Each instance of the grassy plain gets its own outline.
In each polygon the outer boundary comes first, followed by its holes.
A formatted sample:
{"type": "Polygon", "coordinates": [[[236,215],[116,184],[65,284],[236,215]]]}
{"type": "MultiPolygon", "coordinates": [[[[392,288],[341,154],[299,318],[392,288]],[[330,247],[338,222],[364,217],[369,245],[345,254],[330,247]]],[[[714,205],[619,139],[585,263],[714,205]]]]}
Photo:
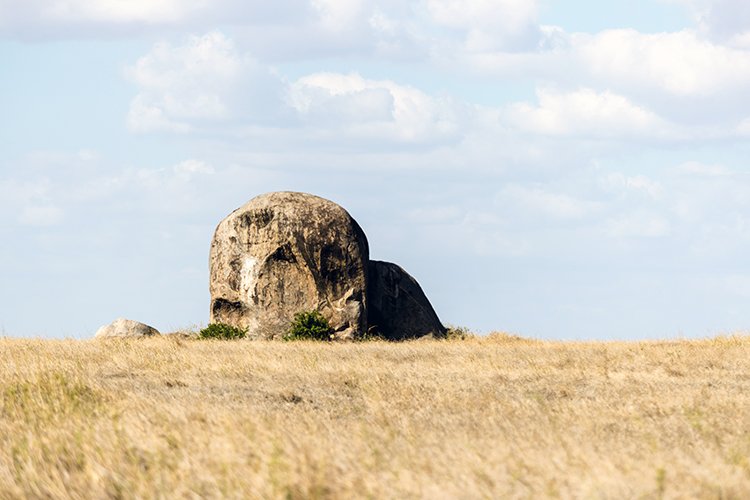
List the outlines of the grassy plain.
{"type": "Polygon", "coordinates": [[[542,498],[750,498],[750,337],[730,337],[701,341],[610,343],[535,342],[502,335],[458,341],[373,342],[346,344],[187,340],[174,337],[128,341],[67,341],[0,339],[0,498],[542,498]]]}

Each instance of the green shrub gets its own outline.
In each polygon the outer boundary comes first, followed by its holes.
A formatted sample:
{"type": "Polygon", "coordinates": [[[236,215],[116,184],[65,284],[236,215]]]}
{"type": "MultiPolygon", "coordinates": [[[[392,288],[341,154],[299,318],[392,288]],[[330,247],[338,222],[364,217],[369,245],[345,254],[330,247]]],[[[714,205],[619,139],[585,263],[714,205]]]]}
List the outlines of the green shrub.
{"type": "Polygon", "coordinates": [[[222,323],[213,323],[202,329],[197,336],[202,339],[212,339],[231,340],[244,338],[248,332],[247,328],[240,328],[222,323]]]}
{"type": "Polygon", "coordinates": [[[333,330],[325,317],[317,310],[296,313],[287,333],[282,339],[288,341],[297,340],[312,340],[327,341],[332,339],[333,330]]]}

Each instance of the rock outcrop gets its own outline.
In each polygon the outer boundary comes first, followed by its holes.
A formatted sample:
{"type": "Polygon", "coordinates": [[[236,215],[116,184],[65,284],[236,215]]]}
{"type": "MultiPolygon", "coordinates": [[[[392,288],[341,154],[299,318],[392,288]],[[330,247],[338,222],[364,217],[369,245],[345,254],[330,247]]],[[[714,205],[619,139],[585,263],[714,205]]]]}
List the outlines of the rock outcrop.
{"type": "Polygon", "coordinates": [[[446,330],[416,280],[396,264],[369,260],[368,240],[357,222],[339,205],[314,195],[290,192],[276,192],[258,196],[230,214],[217,225],[211,245],[209,264],[211,301],[210,321],[248,329],[248,339],[277,339],[285,335],[295,314],[316,309],[326,318],[334,331],[334,338],[341,340],[357,338],[369,330],[391,340],[403,340],[431,335],[440,338],[446,330]]]}
{"type": "Polygon", "coordinates": [[[366,236],[354,219],[342,208],[333,202],[306,193],[276,192],[256,197],[221,221],[215,231],[210,250],[210,321],[225,323],[248,329],[248,338],[279,339],[285,334],[294,315],[300,311],[318,310],[327,318],[337,339],[352,339],[367,330],[367,306],[366,299],[369,252],[366,236]]]}
{"type": "Polygon", "coordinates": [[[428,335],[439,337],[445,336],[446,331],[417,281],[399,266],[390,262],[369,261],[369,280],[367,292],[368,304],[368,322],[370,330],[390,340],[402,340],[422,337],[428,335]]]}
{"type": "Polygon", "coordinates": [[[123,338],[146,337],[160,335],[159,331],[148,325],[136,321],[123,318],[118,318],[113,322],[98,329],[95,334],[95,338],[123,338]]]}

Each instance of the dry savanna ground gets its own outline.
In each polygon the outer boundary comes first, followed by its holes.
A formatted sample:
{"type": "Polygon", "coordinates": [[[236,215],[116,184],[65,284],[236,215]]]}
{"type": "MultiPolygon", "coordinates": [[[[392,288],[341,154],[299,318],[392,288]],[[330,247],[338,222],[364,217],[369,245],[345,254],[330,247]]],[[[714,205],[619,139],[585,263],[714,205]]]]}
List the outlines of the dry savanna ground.
{"type": "Polygon", "coordinates": [[[373,342],[344,344],[185,340],[176,336],[132,341],[67,341],[0,339],[0,498],[557,498],[750,498],[750,337],[734,336],[701,341],[610,343],[535,342],[502,335],[456,341],[373,342]]]}

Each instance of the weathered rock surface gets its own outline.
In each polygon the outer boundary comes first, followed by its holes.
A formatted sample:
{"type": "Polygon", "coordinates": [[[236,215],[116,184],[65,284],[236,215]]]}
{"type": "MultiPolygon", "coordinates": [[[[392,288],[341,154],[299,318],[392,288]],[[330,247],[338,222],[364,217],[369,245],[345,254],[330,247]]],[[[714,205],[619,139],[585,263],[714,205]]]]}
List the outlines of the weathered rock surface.
{"type": "Polygon", "coordinates": [[[95,338],[116,338],[139,337],[144,337],[156,335],[160,335],[159,331],[148,325],[136,321],[123,318],[118,318],[113,322],[98,329],[95,334],[95,338]]]}
{"type": "Polygon", "coordinates": [[[299,312],[317,309],[327,318],[338,339],[354,338],[367,330],[366,294],[369,253],[366,236],[354,219],[342,208],[333,202],[306,193],[276,192],[256,197],[221,221],[216,230],[211,244],[210,263],[211,323],[220,322],[248,329],[248,338],[280,338],[285,334],[294,315],[299,312]]]}
{"type": "Polygon", "coordinates": [[[371,329],[390,340],[402,340],[422,337],[428,335],[439,337],[445,335],[446,331],[417,281],[398,265],[389,262],[369,261],[369,280],[367,292],[368,304],[368,322],[371,329]]]}

